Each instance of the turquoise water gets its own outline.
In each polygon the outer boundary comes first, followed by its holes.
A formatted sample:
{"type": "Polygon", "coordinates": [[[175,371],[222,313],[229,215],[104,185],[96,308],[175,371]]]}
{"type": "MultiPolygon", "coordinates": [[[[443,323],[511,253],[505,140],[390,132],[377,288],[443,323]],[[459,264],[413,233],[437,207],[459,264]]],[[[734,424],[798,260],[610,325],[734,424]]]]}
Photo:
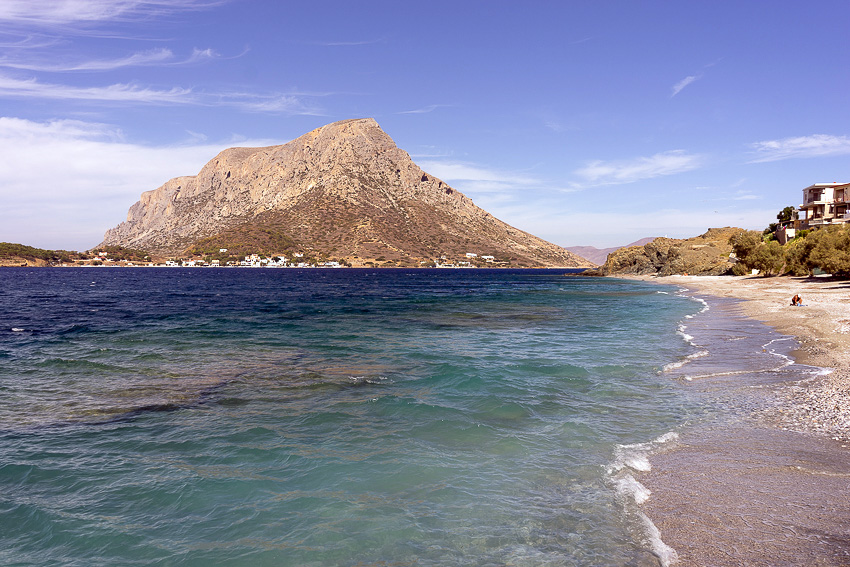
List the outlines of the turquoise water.
{"type": "Polygon", "coordinates": [[[599,278],[565,277],[561,270],[390,270],[20,269],[0,271],[0,564],[19,565],[656,565],[650,538],[611,473],[622,446],[647,442],[674,430],[703,409],[663,369],[695,351],[676,330],[703,305],[656,285],[599,278]]]}

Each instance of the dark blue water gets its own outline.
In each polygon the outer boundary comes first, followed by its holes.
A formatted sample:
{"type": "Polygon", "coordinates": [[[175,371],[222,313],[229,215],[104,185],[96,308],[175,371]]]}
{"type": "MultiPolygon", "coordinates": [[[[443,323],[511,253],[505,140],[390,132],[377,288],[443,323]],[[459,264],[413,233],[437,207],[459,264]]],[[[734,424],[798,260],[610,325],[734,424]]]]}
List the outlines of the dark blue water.
{"type": "Polygon", "coordinates": [[[662,369],[695,351],[676,330],[703,305],[647,283],[565,276],[562,270],[379,270],[101,269],[12,269],[0,271],[0,565],[654,565],[659,559],[611,473],[623,447],[655,440],[705,410],[662,369]]]}

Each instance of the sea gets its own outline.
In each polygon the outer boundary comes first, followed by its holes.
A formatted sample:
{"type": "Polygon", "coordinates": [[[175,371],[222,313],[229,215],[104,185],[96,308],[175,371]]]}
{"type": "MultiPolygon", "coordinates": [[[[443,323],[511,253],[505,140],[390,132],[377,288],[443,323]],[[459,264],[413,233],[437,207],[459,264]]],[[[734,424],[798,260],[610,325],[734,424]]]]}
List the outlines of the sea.
{"type": "Polygon", "coordinates": [[[749,390],[803,376],[789,355],[795,343],[758,323],[724,315],[683,288],[630,280],[582,277],[569,270],[58,268],[0,269],[0,564],[10,566],[191,565],[312,566],[502,566],[669,565],[676,556],[639,505],[652,495],[634,478],[649,467],[652,453],[677,442],[680,432],[733,418],[730,409],[759,404],[759,395],[741,395],[742,379],[749,390]],[[692,387],[707,375],[720,378],[710,387],[692,387]]]}

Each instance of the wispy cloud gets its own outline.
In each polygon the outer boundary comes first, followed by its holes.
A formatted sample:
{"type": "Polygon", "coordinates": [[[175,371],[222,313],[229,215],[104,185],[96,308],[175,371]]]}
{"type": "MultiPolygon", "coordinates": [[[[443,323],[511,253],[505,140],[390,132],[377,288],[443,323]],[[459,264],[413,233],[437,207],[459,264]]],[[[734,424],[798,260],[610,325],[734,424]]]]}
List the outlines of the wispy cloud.
{"type": "Polygon", "coordinates": [[[583,179],[582,186],[593,186],[627,184],[642,180],[681,173],[699,168],[704,162],[703,156],[686,152],[682,150],[675,150],[644,157],[621,161],[593,161],[573,173],[583,179]]]}
{"type": "Polygon", "coordinates": [[[217,105],[237,107],[246,111],[276,113],[295,115],[324,116],[325,112],[316,105],[311,104],[295,95],[285,95],[279,94],[265,95],[253,93],[229,93],[218,96],[219,101],[217,105]]]}
{"type": "Polygon", "coordinates": [[[221,150],[235,145],[259,147],[282,143],[286,140],[254,140],[239,138],[211,142],[201,133],[189,133],[186,143],[161,146],[153,146],[128,142],[121,130],[110,125],[73,120],[38,122],[18,118],[0,117],[0,167],[4,172],[4,180],[0,187],[0,199],[5,204],[0,210],[0,241],[23,242],[50,248],[85,249],[100,241],[104,231],[124,219],[128,208],[145,191],[154,189],[175,176],[194,175],[221,150]]]}
{"type": "MultiPolygon", "coordinates": [[[[55,37],[51,37],[41,34],[28,34],[26,35],[14,36],[7,39],[0,39],[0,48],[7,49],[40,49],[55,46],[60,40],[55,37]]],[[[0,26],[1,31],[3,26],[0,26]]]]}
{"type": "Polygon", "coordinates": [[[549,130],[556,133],[562,133],[567,129],[559,121],[553,120],[549,120],[544,123],[545,127],[549,130]]]}
{"type": "Polygon", "coordinates": [[[195,48],[190,56],[178,61],[171,50],[166,48],[159,48],[139,52],[121,58],[70,62],[64,62],[56,61],[55,54],[49,62],[21,59],[15,60],[10,57],[0,58],[0,67],[42,72],[109,71],[127,67],[152,66],[172,66],[196,64],[214,59],[218,56],[211,48],[202,50],[195,48]]]}
{"type": "Polygon", "coordinates": [[[204,9],[223,4],[225,0],[4,0],[0,4],[0,25],[10,25],[36,27],[52,27],[112,21],[123,21],[164,16],[180,11],[204,9]]]}
{"type": "Polygon", "coordinates": [[[432,112],[437,109],[443,107],[447,107],[451,105],[439,104],[430,105],[422,108],[411,110],[398,112],[398,114],[423,114],[432,112]]]}
{"type": "MultiPolygon", "coordinates": [[[[194,48],[191,56],[183,62],[186,64],[192,64],[210,60],[220,57],[212,48],[202,49],[194,48]]],[[[228,57],[228,59],[234,59],[242,56],[247,50],[242,52],[240,55],[228,57]]]]}
{"type": "Polygon", "coordinates": [[[671,98],[674,97],[686,87],[698,80],[703,76],[701,75],[692,75],[686,77],[674,85],[673,84],[671,98]]]}
{"type": "Polygon", "coordinates": [[[449,183],[463,192],[492,193],[510,192],[518,188],[532,186],[540,184],[539,180],[530,176],[497,170],[461,162],[424,160],[418,163],[424,170],[449,183]]]}
{"type": "Polygon", "coordinates": [[[94,102],[128,102],[158,104],[186,104],[195,102],[196,98],[190,89],[180,88],[174,88],[167,90],[160,90],[128,84],[116,84],[100,87],[79,87],[59,84],[43,83],[33,79],[22,80],[6,76],[0,75],[0,95],[11,97],[32,97],[57,100],[84,100],[94,102]]]}
{"type": "Polygon", "coordinates": [[[0,74],[0,96],[35,98],[55,100],[136,104],[168,105],[225,106],[253,112],[266,112],[305,115],[322,115],[321,110],[303,98],[290,94],[274,93],[200,92],[188,88],[176,87],[169,89],[159,89],[131,84],[116,84],[104,86],[82,87],[61,84],[41,82],[35,79],[18,79],[0,74]]]}
{"type": "Polygon", "coordinates": [[[749,163],[757,163],[777,161],[794,158],[808,158],[850,154],[850,138],[843,136],[836,136],[820,134],[810,136],[792,137],[782,139],[757,142],[751,145],[756,156],[749,163]]]}
{"type": "Polygon", "coordinates": [[[324,41],[314,42],[311,44],[329,47],[340,47],[357,46],[372,45],[386,42],[385,38],[377,38],[379,39],[365,40],[341,41],[324,41]]]}
{"type": "Polygon", "coordinates": [[[174,58],[173,54],[170,49],[161,48],[136,53],[122,58],[107,60],[96,60],[72,63],[58,63],[54,61],[50,63],[19,61],[14,61],[7,58],[0,59],[0,66],[10,68],[34,71],[59,72],[76,71],[100,71],[111,70],[131,66],[142,66],[159,64],[174,58]]]}

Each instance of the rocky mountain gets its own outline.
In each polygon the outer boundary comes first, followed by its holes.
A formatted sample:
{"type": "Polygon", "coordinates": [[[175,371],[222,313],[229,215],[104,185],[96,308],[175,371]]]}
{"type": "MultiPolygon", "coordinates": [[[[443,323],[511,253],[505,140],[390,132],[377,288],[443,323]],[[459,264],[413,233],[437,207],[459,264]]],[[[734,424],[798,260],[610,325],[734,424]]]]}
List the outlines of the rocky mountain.
{"type": "Polygon", "coordinates": [[[591,246],[573,246],[565,247],[567,250],[592,263],[598,265],[602,265],[606,261],[609,254],[623,248],[638,246],[642,246],[647,243],[652,241],[656,237],[647,237],[623,246],[611,247],[602,249],[591,246]]]}
{"type": "Polygon", "coordinates": [[[273,246],[347,260],[358,266],[370,261],[378,265],[415,265],[444,256],[450,261],[465,258],[466,253],[493,256],[496,262],[508,262],[513,266],[586,267],[590,263],[560,247],[503,223],[475,205],[468,197],[418,167],[371,118],[336,122],[312,131],[284,145],[259,148],[231,148],[220,153],[195,176],[174,178],[155,190],[143,193],[140,200],[130,208],[126,221],[106,232],[102,245],[122,245],[169,257],[184,254],[200,241],[206,245],[262,237],[273,246]]]}
{"type": "Polygon", "coordinates": [[[688,239],[656,238],[642,246],[637,246],[622,248],[610,254],[604,264],[595,271],[603,275],[631,274],[664,276],[678,274],[701,275],[721,275],[727,273],[735,263],[730,258],[733,249],[729,239],[745,230],[738,228],[726,227],[710,229],[702,235],[688,239]]]}

